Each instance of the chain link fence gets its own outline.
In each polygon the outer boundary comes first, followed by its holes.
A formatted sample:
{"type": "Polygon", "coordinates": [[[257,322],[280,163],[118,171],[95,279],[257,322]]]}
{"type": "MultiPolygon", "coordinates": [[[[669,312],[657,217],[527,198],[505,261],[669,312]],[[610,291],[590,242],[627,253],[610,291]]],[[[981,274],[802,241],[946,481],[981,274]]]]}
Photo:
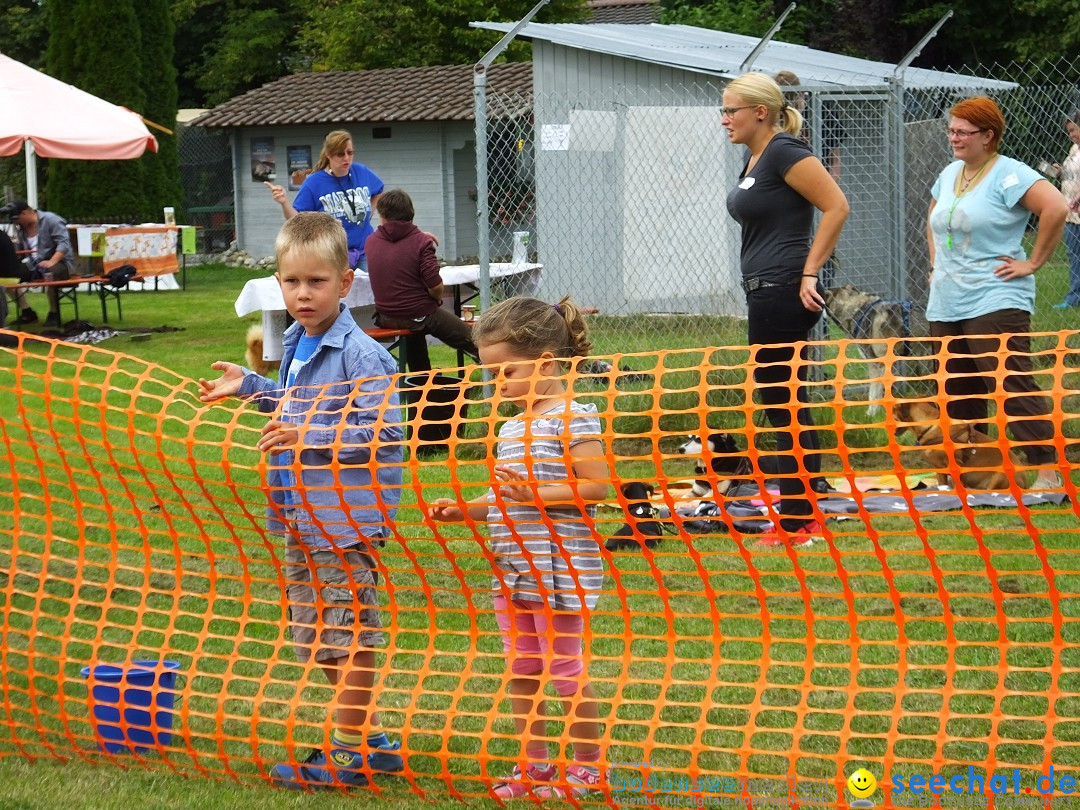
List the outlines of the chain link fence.
{"type": "Polygon", "coordinates": [[[186,217],[186,223],[199,226],[197,233],[197,246],[199,254],[215,254],[226,250],[235,238],[234,190],[231,151],[228,133],[197,126],[181,126],[178,143],[181,178],[184,196],[182,216],[186,217]]]}
{"type": "MultiPolygon", "coordinates": [[[[530,259],[544,264],[541,294],[552,301],[570,292],[580,304],[600,309],[593,324],[603,351],[716,344],[743,332],[744,295],[739,284],[740,232],[726,209],[726,197],[744,160],[744,148],[730,144],[719,120],[724,81],[704,76],[699,84],[678,86],[614,85],[603,94],[539,94],[531,99],[494,93],[488,95],[488,195],[492,261],[506,261],[526,233],[530,259]]],[[[1031,73],[1022,66],[983,66],[956,72],[917,71],[917,79],[855,85],[848,76],[783,88],[806,115],[805,138],[836,176],[851,205],[851,214],[826,275],[832,287],[850,283],[863,292],[910,304],[909,331],[924,335],[929,263],[925,226],[931,186],[952,157],[945,131],[951,105],[963,98],[986,94],[1000,103],[1008,123],[1000,151],[1046,171],[1052,183],[1071,146],[1064,119],[1080,107],[1079,58],[1031,73]]],[[[1055,309],[1069,290],[1069,263],[1064,243],[1041,273],[1033,329],[1054,330],[1074,325],[1077,310],[1055,309]]],[[[837,334],[838,324],[825,324],[819,337],[837,334]]]]}

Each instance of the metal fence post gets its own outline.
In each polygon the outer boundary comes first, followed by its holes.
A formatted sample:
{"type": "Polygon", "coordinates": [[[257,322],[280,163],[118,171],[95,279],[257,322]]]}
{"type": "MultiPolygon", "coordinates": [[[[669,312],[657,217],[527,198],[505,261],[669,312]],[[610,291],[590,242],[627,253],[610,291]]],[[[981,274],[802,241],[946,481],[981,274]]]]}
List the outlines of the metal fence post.
{"type": "Polygon", "coordinates": [[[490,262],[488,174],[486,70],[509,45],[520,31],[550,0],[541,0],[474,65],[474,106],[476,141],[478,222],[478,253],[480,298],[482,311],[490,304],[490,262]]]}

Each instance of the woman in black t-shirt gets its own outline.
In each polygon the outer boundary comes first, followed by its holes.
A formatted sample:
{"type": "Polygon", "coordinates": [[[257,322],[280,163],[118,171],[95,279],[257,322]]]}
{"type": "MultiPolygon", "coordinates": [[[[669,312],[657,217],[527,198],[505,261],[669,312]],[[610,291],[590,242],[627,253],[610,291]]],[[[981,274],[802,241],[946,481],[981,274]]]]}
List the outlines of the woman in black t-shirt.
{"type": "MultiPolygon", "coordinates": [[[[722,122],[732,143],[745,145],[749,151],[737,185],[727,196],[728,212],[740,223],[742,232],[741,267],[748,308],[748,343],[756,348],[753,354],[754,376],[769,423],[777,429],[775,467],[767,472],[779,476],[781,496],[775,530],[763,536],[758,545],[775,546],[788,542],[797,547],[806,547],[822,536],[823,528],[813,517],[814,509],[805,496],[804,482],[821,471],[817,431],[802,428],[814,424],[809,409],[798,408],[797,432],[801,451],[796,454],[791,422],[789,383],[795,342],[807,341],[825,306],[817,276],[832,254],[849,211],[846,197],[822,163],[798,137],[802,124],[801,114],[787,103],[776,81],[761,73],[750,73],[733,80],[723,92],[722,122]],[[812,228],[815,207],[823,213],[815,234],[812,228]]],[[[805,351],[798,362],[798,378],[806,381],[805,351]]],[[[799,386],[798,401],[807,402],[805,386],[799,386]]]]}

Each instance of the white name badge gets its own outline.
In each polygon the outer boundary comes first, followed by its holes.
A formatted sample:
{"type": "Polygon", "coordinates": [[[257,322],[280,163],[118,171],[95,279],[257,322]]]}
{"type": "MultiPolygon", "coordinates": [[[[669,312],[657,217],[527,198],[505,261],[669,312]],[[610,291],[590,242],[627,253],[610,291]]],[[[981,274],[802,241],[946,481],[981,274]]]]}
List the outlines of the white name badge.
{"type": "Polygon", "coordinates": [[[741,181],[738,188],[745,189],[750,189],[755,183],[755,178],[752,176],[748,176],[741,181]]]}

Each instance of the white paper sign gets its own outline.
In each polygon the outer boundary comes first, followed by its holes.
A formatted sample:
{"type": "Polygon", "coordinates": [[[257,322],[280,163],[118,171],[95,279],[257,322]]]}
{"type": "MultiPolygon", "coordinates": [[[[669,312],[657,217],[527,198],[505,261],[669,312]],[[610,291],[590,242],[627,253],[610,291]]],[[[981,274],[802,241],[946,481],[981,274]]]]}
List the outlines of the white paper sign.
{"type": "Polygon", "coordinates": [[[541,130],[540,147],[542,151],[566,151],[569,149],[570,137],[570,124],[543,124],[541,130]]]}

